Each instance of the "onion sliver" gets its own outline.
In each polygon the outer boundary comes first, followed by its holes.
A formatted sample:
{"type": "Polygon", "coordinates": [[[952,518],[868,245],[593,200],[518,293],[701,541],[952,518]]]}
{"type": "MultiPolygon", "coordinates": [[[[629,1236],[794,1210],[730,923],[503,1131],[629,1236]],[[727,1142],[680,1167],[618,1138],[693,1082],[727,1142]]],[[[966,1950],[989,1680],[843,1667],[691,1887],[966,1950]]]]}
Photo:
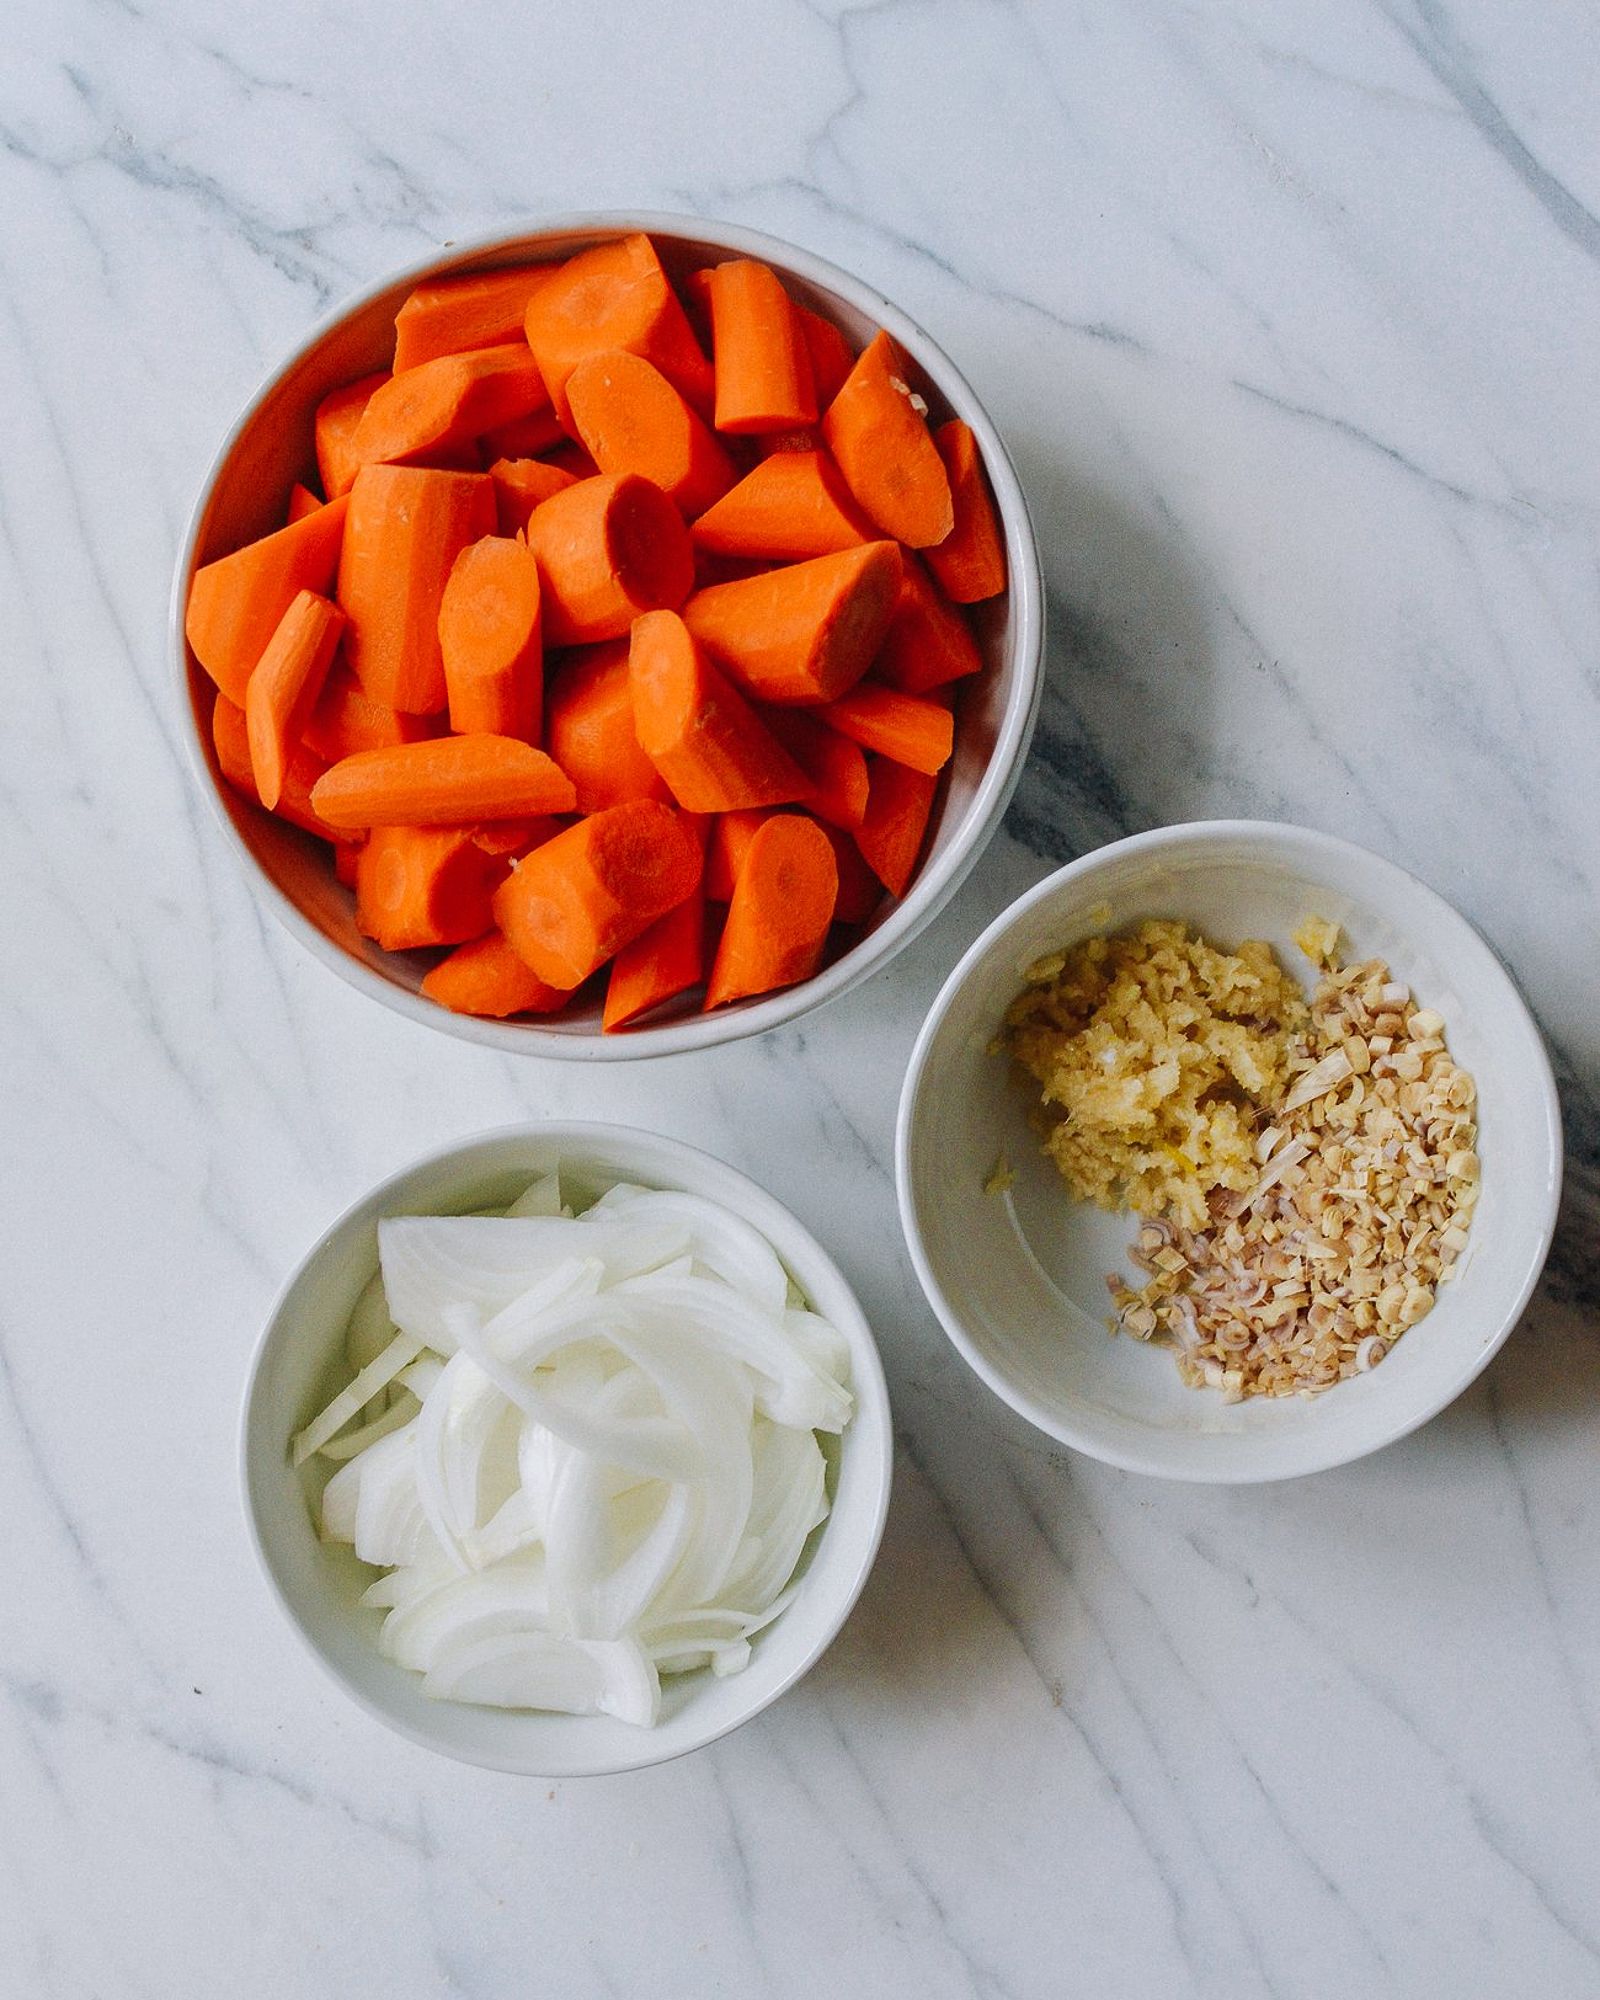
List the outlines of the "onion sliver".
{"type": "Polygon", "coordinates": [[[418,1355],[424,1342],[409,1333],[400,1333],[370,1362],[356,1376],[292,1442],[292,1460],[296,1466],[303,1464],[360,1412],[366,1404],[418,1355]]]}
{"type": "Polygon", "coordinates": [[[775,1313],[782,1313],[788,1298],[789,1280],[772,1246],[752,1226],[708,1199],[682,1192],[644,1189],[621,1183],[599,1199],[580,1220],[590,1226],[624,1212],[635,1219],[684,1230],[693,1259],[724,1281],[730,1288],[775,1313]]]}
{"type": "Polygon", "coordinates": [[[562,1202],[559,1172],[551,1172],[536,1179],[506,1208],[505,1215],[514,1218],[540,1216],[557,1217],[562,1214],[562,1202]]]}

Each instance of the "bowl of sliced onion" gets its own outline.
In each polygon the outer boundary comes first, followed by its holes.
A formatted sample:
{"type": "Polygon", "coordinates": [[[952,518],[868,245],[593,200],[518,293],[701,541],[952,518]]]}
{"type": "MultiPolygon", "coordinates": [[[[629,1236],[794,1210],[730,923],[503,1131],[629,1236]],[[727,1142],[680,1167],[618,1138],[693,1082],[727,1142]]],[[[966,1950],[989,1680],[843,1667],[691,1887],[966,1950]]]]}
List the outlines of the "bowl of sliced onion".
{"type": "Polygon", "coordinates": [[[736,1170],[675,1140],[615,1126],[555,1123],[489,1133],[427,1156],[360,1199],[324,1233],[279,1294],[253,1359],[241,1425],[241,1468],[247,1520],[268,1583],[315,1657],[368,1713],[419,1744],[476,1765],[550,1777],[608,1774],[658,1763],[715,1740],[768,1706],[816,1663],[861,1593],[883,1532],[893,1459],[888,1400],[877,1349],[854,1295],[825,1251],[784,1206],[736,1170]]]}

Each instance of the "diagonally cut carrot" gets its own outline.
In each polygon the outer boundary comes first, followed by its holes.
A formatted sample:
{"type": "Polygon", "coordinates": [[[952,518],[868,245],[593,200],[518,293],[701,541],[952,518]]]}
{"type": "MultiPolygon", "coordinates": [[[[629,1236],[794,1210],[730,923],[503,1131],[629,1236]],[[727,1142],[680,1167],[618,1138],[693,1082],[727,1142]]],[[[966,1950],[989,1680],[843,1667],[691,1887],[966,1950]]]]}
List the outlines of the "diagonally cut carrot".
{"type": "Polygon", "coordinates": [[[950,760],[954,740],[954,717],[941,701],[906,694],[865,681],[818,711],[819,718],[828,726],[868,749],[932,777],[950,760]]]}
{"type": "Polygon", "coordinates": [[[738,434],[779,431],[814,422],[819,414],[809,348],[781,279],[765,264],[745,259],[720,264],[710,271],[708,285],[712,323],[715,378],[715,423],[718,430],[738,434]]]}
{"type": "Polygon", "coordinates": [[[1006,587],[1006,564],[1002,540],[974,434],[966,424],[955,418],[935,430],[934,439],[951,485],[955,524],[944,541],[928,550],[927,559],[946,596],[957,604],[981,601],[1000,594],[1006,587]]]}
{"type": "Polygon", "coordinates": [[[436,719],[403,714],[369,698],[343,663],[334,665],[301,733],[303,742],[323,766],[335,763],[356,751],[424,740],[439,732],[436,719]]]}
{"type": "Polygon", "coordinates": [[[850,344],[837,325],[798,303],[794,309],[802,335],[807,347],[819,409],[825,410],[833,401],[851,372],[855,358],[850,344]]]}
{"type": "Polygon", "coordinates": [[[361,850],[356,869],[356,921],[359,929],[387,950],[403,950],[458,943],[481,935],[492,926],[491,889],[493,863],[462,829],[398,825],[374,827],[361,850]]]}
{"type": "MultiPolygon", "coordinates": [[[[607,984],[602,1023],[603,1033],[616,1032],[701,983],[705,972],[705,899],[703,882],[681,903],[663,915],[616,954],[607,984]]],[[[704,847],[709,822],[692,815],[684,815],[685,828],[704,847]]]]}
{"type": "Polygon", "coordinates": [[[886,631],[900,588],[900,551],[893,541],[880,541],[697,591],[684,608],[685,623],[747,693],[765,701],[800,704],[828,701],[843,692],[864,674],[886,631]]]}
{"type": "Polygon", "coordinates": [[[500,534],[508,536],[522,532],[535,508],[554,494],[577,482],[577,475],[535,458],[499,459],[489,466],[489,475],[494,484],[500,534]]]}
{"type": "Polygon", "coordinates": [[[875,678],[908,694],[924,694],[982,670],[984,660],[961,609],[948,601],[930,578],[918,558],[907,552],[904,558],[899,599],[873,670],[875,678]]]}
{"type": "Polygon", "coordinates": [[[690,533],[696,548],[712,554],[754,557],[776,562],[802,560],[860,546],[877,538],[877,531],[857,506],[836,467],[824,452],[784,451],[765,459],[695,520],[690,533]]]}
{"type": "Polygon", "coordinates": [[[707,900],[725,904],[729,901],[751,841],[757,831],[772,815],[772,809],[751,809],[721,814],[712,822],[706,851],[703,887],[707,900]]]}
{"type": "Polygon", "coordinates": [[[869,761],[870,790],[867,812],[854,837],[866,861],[893,896],[903,896],[915,871],[937,787],[937,780],[900,763],[880,757],[869,761]]]}
{"type": "Polygon", "coordinates": [[[647,235],[638,234],[593,247],[572,257],[532,296],[525,318],[525,335],[547,383],[558,414],[567,416],[566,384],[573,369],[586,356],[607,349],[622,349],[650,361],[701,415],[710,415],[713,390],[712,372],[647,235]]]}
{"type": "Polygon", "coordinates": [[[429,360],[392,378],[375,391],[361,415],[347,449],[358,465],[401,462],[440,451],[548,406],[548,394],[537,364],[522,341],[429,360]]]}
{"type": "Polygon", "coordinates": [[[187,640],[202,668],[236,706],[243,706],[249,677],[287,608],[302,589],[326,594],[338,568],[348,505],[341,498],[314,513],[197,570],[191,584],[185,622],[187,640]]]}
{"type": "Polygon", "coordinates": [[[578,812],[587,814],[635,799],[650,798],[665,801],[670,797],[666,784],[639,744],[635,726],[629,666],[629,642],[624,638],[568,653],[551,676],[546,707],[546,748],[574,783],[578,812]]]}
{"type": "Polygon", "coordinates": [[[541,979],[562,990],[572,990],[653,922],[693,894],[702,870],[698,843],[671,808],[653,801],[632,801],[589,816],[524,857],[494,896],[494,916],[515,950],[541,979]]]}
{"type": "Polygon", "coordinates": [[[922,412],[913,405],[905,364],[886,333],[880,332],[855,362],[850,375],[821,420],[825,439],[857,502],[883,533],[915,547],[937,544],[950,534],[955,519],[949,479],[922,412]]]}
{"type": "Polygon", "coordinates": [[[391,379],[385,371],[359,378],[332,391],[318,404],[314,419],[315,451],[322,488],[331,501],[349,492],[361,463],[352,450],[352,443],[363,414],[377,390],[391,379]]]}
{"type": "Polygon", "coordinates": [[[819,966],[837,901],[838,871],[832,846],[821,826],[803,814],[774,813],[755,833],[741,865],[707,987],[706,1010],[810,978],[819,966]]]}
{"type": "Polygon", "coordinates": [[[528,519],[525,538],[537,558],[543,590],[546,640],[556,646],[582,644],[622,636],[644,610],[681,607],[693,581],[693,552],[682,518],[665,494],[645,478],[627,474],[598,476],[569,486],[539,505],[528,519]]]}
{"type": "Polygon", "coordinates": [[[664,610],[643,614],[631,628],[630,677],[636,735],[642,748],[663,776],[678,803],[691,812],[710,814],[790,802],[806,796],[811,787],[805,775],[740,694],[709,663],[678,614],[664,610]]]}
{"type": "Polygon", "coordinates": [[[461,945],[423,977],[422,994],[453,1011],[482,1017],[503,1018],[522,1013],[548,1014],[558,1011],[571,997],[569,992],[550,987],[532,972],[497,929],[461,945]]]}
{"type": "Polygon", "coordinates": [[[384,705],[409,713],[431,714],[446,707],[447,691],[438,636],[438,613],[446,581],[460,549],[494,531],[497,523],[493,484],[486,475],[409,467],[363,466],[351,491],[336,595],[351,620],[345,654],[367,694],[384,705]]]}
{"type": "Polygon", "coordinates": [[[249,679],[245,705],[251,760],[260,802],[270,810],[277,808],[292,751],[325,680],[346,621],[338,605],[308,589],[299,593],[289,606],[249,679]]]}
{"type": "Polygon", "coordinates": [[[287,523],[292,524],[315,512],[324,504],[313,491],[301,482],[296,482],[291,486],[287,512],[287,523]]]}
{"type": "Polygon", "coordinates": [[[326,771],[312,791],[313,809],[332,826],[352,829],[382,826],[466,826],[478,821],[527,817],[573,811],[576,797],[570,781],[546,754],[528,743],[490,734],[475,734],[358,752],[326,771]]]}
{"type": "MultiPolygon", "coordinates": [[[[361,836],[328,824],[313,810],[310,795],[324,768],[304,746],[296,746],[291,754],[275,812],[276,816],[328,842],[353,845],[361,836]]],[[[259,806],[248,740],[248,724],[243,710],[220,693],[216,697],[212,720],[212,739],[219,767],[229,786],[259,806]]]]}
{"type": "Polygon", "coordinates": [[[860,825],[869,796],[866,757],[857,743],[827,727],[820,710],[768,708],[763,711],[762,719],[805,773],[810,789],[803,802],[817,818],[850,831],[860,825]]]}
{"type": "Polygon", "coordinates": [[[462,734],[480,732],[538,742],[542,705],[542,640],[540,587],[536,559],[521,539],[487,536],[459,552],[441,598],[438,627],[452,730],[462,734]]]}
{"type": "Polygon", "coordinates": [[[621,350],[607,350],[585,357],[570,373],[566,385],[570,422],[582,444],[603,473],[642,475],[661,488],[687,520],[702,512],[734,485],[737,474],[721,442],[667,379],[649,361],[621,350]]]}
{"type": "Polygon", "coordinates": [[[521,340],[529,299],[556,267],[548,264],[510,267],[461,276],[423,281],[407,297],[396,316],[395,374],[442,356],[521,340]]]}
{"type": "Polygon", "coordinates": [[[854,925],[865,923],[874,915],[884,898],[884,888],[849,832],[823,823],[822,828],[833,847],[839,874],[839,887],[834,913],[834,923],[854,925]]]}

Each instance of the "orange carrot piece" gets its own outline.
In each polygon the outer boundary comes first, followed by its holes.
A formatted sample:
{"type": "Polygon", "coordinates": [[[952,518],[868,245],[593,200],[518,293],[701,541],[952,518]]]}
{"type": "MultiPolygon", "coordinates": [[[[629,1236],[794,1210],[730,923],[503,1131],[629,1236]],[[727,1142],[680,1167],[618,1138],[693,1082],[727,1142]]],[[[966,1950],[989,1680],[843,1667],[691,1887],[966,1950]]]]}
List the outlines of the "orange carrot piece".
{"type": "Polygon", "coordinates": [[[334,878],[343,886],[352,890],[356,888],[359,859],[364,841],[346,836],[333,847],[334,878]]]}
{"type": "Polygon", "coordinates": [[[432,714],[446,707],[447,690],[437,630],[439,607],[447,578],[461,549],[496,529],[494,486],[486,475],[384,465],[363,467],[349,496],[349,517],[339,569],[337,597],[351,620],[345,653],[365,692],[376,701],[407,713],[432,714]]]}
{"type": "Polygon", "coordinates": [[[858,547],[878,538],[873,524],[861,513],[831,458],[819,451],[786,451],[766,458],[694,522],[690,533],[697,551],[778,561],[801,560],[858,547]]]}
{"type": "Polygon", "coordinates": [[[955,519],[949,478],[923,414],[913,405],[904,363],[886,333],[880,332],[855,362],[850,375],[821,419],[825,439],[855,499],[883,533],[917,548],[937,544],[950,535],[955,519]]]}
{"type": "Polygon", "coordinates": [[[773,814],[772,809],[752,809],[721,814],[712,823],[706,852],[703,888],[707,901],[726,904],[730,900],[751,841],[758,830],[773,814]]]}
{"type": "Polygon", "coordinates": [[[557,815],[542,815],[532,818],[483,822],[470,829],[471,839],[487,854],[496,858],[514,858],[530,851],[563,829],[565,821],[557,815]]]}
{"type": "MultiPolygon", "coordinates": [[[[336,843],[351,843],[360,837],[326,823],[311,807],[311,792],[324,767],[301,745],[292,750],[275,814],[319,838],[336,843]]],[[[228,784],[258,806],[260,802],[256,789],[250,751],[247,721],[244,710],[219,692],[213,709],[212,737],[219,767],[228,784]]]]}
{"type": "Polygon", "coordinates": [[[528,817],[573,811],[576,800],[571,782],[544,752],[525,742],[493,734],[474,734],[359,752],[330,767],[312,791],[314,809],[331,825],[351,829],[383,826],[460,827],[486,820],[528,817]]]}
{"type": "Polygon", "coordinates": [[[252,766],[260,802],[271,811],[277,808],[292,750],[321,691],[346,622],[344,614],[332,601],[311,591],[301,591],[289,606],[248,681],[245,708],[252,766]]]}
{"type": "Polygon", "coordinates": [[[398,374],[442,356],[520,341],[529,299],[555,268],[549,265],[509,267],[461,276],[424,281],[413,290],[397,312],[394,372],[398,374]]]}
{"type": "Polygon", "coordinates": [[[920,561],[909,553],[904,557],[899,601],[873,670],[875,677],[907,694],[924,694],[982,670],[985,662],[961,609],[949,602],[928,576],[920,561]]]}
{"type": "Polygon", "coordinates": [[[906,694],[877,684],[862,683],[818,711],[820,719],[829,727],[871,751],[932,777],[943,768],[953,752],[955,718],[941,701],[906,694]]]}
{"type": "Polygon", "coordinates": [[[682,518],[665,494],[647,479],[627,474],[601,475],[564,488],[536,508],[527,522],[526,539],[537,558],[544,595],[546,638],[553,645],[581,644],[621,636],[644,610],[681,607],[693,583],[693,551],[682,518]]]}
{"type": "Polygon", "coordinates": [[[292,524],[317,511],[324,504],[310,488],[300,482],[295,482],[290,490],[286,519],[288,524],[292,524]]]}
{"type": "Polygon", "coordinates": [[[500,534],[509,536],[523,531],[534,509],[552,495],[577,482],[577,475],[535,458],[499,459],[490,466],[489,475],[494,484],[500,534]]]}
{"type": "Polygon", "coordinates": [[[548,394],[537,364],[522,341],[429,360],[394,377],[377,389],[365,407],[348,446],[358,465],[401,462],[437,452],[476,438],[485,431],[548,406],[548,394]]]}
{"type": "Polygon", "coordinates": [[[693,813],[718,813],[796,801],[811,790],[807,777],[741,695],[713,668],[677,613],[663,610],[644,614],[632,627],[629,670],[636,736],[679,804],[693,813]]]}
{"type": "Polygon", "coordinates": [[[429,972],[421,982],[422,994],[454,1012],[489,1018],[503,1018],[522,1013],[549,1014],[559,1011],[571,997],[570,992],[547,986],[520,958],[497,929],[459,946],[429,972]]]}
{"type": "Polygon", "coordinates": [[[776,813],[755,832],[740,868],[708,983],[705,1001],[706,1010],[809,979],[820,965],[837,899],[839,878],[833,848],[823,829],[806,815],[776,813]]]}
{"type": "MultiPolygon", "coordinates": [[[[607,984],[602,1021],[603,1033],[616,1032],[701,983],[705,973],[705,898],[703,882],[682,903],[666,913],[616,954],[607,984]]],[[[682,822],[704,851],[709,821],[685,814],[682,822]]]]}
{"type": "Polygon", "coordinates": [[[347,505],[338,499],[298,521],[199,568],[192,579],[184,623],[188,642],[202,668],[236,706],[243,706],[249,678],[288,607],[303,589],[326,594],[339,567],[347,505]]]}
{"type": "Polygon", "coordinates": [[[354,454],[351,445],[363,414],[376,391],[390,380],[388,373],[382,371],[356,379],[330,392],[317,407],[314,420],[315,453],[322,486],[331,501],[350,491],[361,462],[354,454]]]}
{"type": "Polygon", "coordinates": [[[816,817],[848,831],[860,825],[867,805],[868,777],[865,753],[857,743],[827,727],[819,712],[795,708],[768,708],[761,714],[764,722],[800,767],[811,787],[803,802],[816,817]]]}
{"type": "Polygon", "coordinates": [[[661,488],[687,519],[703,512],[732,487],[738,475],[723,445],[673,385],[649,361],[621,350],[609,350],[584,357],[566,379],[569,419],[579,439],[603,474],[639,474],[661,488]]]}
{"type": "Polygon", "coordinates": [[[439,732],[433,719],[403,714],[369,698],[346,666],[335,664],[302,731],[302,740],[323,766],[337,762],[356,751],[423,740],[439,732]]]}
{"type": "Polygon", "coordinates": [[[644,799],[621,804],[585,818],[521,860],[494,897],[494,914],[511,945],[540,978],[563,990],[574,989],[618,951],[693,893],[702,871],[698,843],[669,806],[644,799]]]}
{"type": "Polygon", "coordinates": [[[452,568],[439,605],[438,633],[448,694],[450,727],[458,733],[484,733],[538,742],[542,707],[542,632],[539,575],[534,555],[520,539],[487,536],[461,550],[452,568]]]}
{"type": "Polygon", "coordinates": [[[901,553],[894,542],[879,541],[695,592],[683,609],[689,629],[751,696],[780,704],[813,704],[835,699],[862,676],[880,645],[898,599],[901,553]]]}
{"type": "Polygon", "coordinates": [[[558,415],[567,416],[566,384],[573,369],[585,356],[609,349],[622,349],[650,361],[702,416],[710,413],[713,396],[713,374],[647,235],[637,234],[582,251],[564,263],[530,300],[524,323],[525,337],[542,370],[558,415]]]}
{"type": "Polygon", "coordinates": [[[566,436],[552,406],[548,405],[506,424],[493,427],[482,433],[481,442],[490,464],[501,458],[514,460],[539,456],[566,441],[566,436]]]}
{"type": "Polygon", "coordinates": [[[760,262],[742,258],[712,268],[708,283],[712,318],[716,429],[736,434],[780,431],[814,422],[819,414],[808,345],[788,296],[777,274],[760,262]]]}
{"type": "Polygon", "coordinates": [[[356,923],[361,932],[389,951],[459,943],[480,936],[492,926],[491,861],[462,829],[391,824],[374,828],[362,847],[356,869],[356,923]]]}
{"type": "Polygon", "coordinates": [[[819,822],[833,847],[839,874],[839,887],[834,913],[834,923],[858,925],[867,922],[875,913],[884,898],[884,888],[849,832],[835,826],[819,822]]]}
{"type": "Polygon", "coordinates": [[[835,324],[806,307],[796,304],[795,312],[811,365],[818,408],[824,410],[831,404],[847,379],[854,364],[855,356],[847,338],[835,324]]]}
{"type": "Polygon", "coordinates": [[[617,640],[568,655],[551,676],[546,707],[545,748],[574,782],[578,812],[588,814],[638,798],[666,800],[670,797],[666,784],[638,741],[635,725],[627,640],[617,640]]]}
{"type": "Polygon", "coordinates": [[[870,791],[866,816],[854,836],[863,856],[883,884],[897,897],[903,895],[916,869],[938,781],[905,765],[879,756],[869,762],[870,791]]]}
{"type": "Polygon", "coordinates": [[[954,527],[941,544],[928,548],[927,559],[946,596],[958,604],[977,602],[999,595],[1006,587],[1006,560],[996,515],[973,431],[960,419],[952,419],[934,432],[934,440],[950,482],[954,512],[954,527]]]}

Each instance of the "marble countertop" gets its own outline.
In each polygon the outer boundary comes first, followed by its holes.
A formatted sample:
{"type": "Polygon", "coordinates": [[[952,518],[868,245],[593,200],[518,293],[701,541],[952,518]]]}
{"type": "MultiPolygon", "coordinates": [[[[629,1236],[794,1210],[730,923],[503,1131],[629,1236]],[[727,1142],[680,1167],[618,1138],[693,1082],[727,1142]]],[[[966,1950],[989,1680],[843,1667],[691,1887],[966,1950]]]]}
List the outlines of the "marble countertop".
{"type": "Polygon", "coordinates": [[[4,1198],[0,1205],[0,1985],[18,2000],[320,1994],[1012,1996],[1585,1995],[1600,1993],[1600,1258],[1600,342],[1600,33],[1589,13],[1454,0],[1337,0],[1321,7],[969,0],[570,0],[530,7],[18,0],[0,73],[0,616],[7,697],[0,752],[4,1198]],[[187,779],[162,636],[173,553],[214,444],[262,372],[341,294],[445,240],[543,212],[610,205],[672,208],[767,227],[871,278],[950,349],[1012,443],[1036,512],[1051,592],[1051,677],[1033,757],[1006,828],[954,906],[886,975],[799,1028],[703,1056],[596,1070],[493,1056],[387,1015],[324,971],[264,917],[187,779]],[[1217,813],[1292,818],[1359,840],[1410,866],[1470,914],[1515,969],[1556,1050],[1571,1146],[1565,1220],[1536,1306],[1481,1382],[1419,1435],[1344,1471],[1269,1489],[1168,1488],[1050,1449],[968,1376],[925,1309],[899,1241],[890,1174],[892,1114],[908,1047],[937,984],[977,928],[1051,865],[1126,831],[1217,813]],[[642,1777],[547,1786],[453,1767],[378,1731],[301,1654],[248,1558],[232,1459],[244,1361],[274,1286],[333,1211],[412,1155],[471,1130],[550,1112],[612,1117],[670,1130],[751,1170],[831,1243],[875,1320],[896,1400],[898,1479],[883,1557],[849,1628],[802,1688],[722,1745],[642,1777]]]}

